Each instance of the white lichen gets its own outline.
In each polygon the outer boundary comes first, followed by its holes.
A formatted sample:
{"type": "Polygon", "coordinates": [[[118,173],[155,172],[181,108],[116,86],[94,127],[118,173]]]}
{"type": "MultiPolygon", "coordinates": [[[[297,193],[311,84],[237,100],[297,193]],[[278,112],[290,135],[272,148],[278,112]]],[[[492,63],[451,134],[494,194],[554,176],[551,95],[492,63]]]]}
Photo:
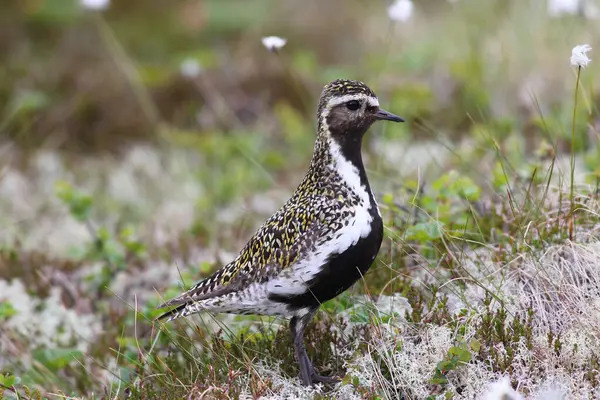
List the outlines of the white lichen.
{"type": "Polygon", "coordinates": [[[5,334],[0,336],[11,337],[6,332],[13,332],[17,334],[20,340],[32,350],[38,348],[52,349],[62,347],[74,348],[83,352],[87,351],[88,347],[102,331],[101,321],[97,315],[84,313],[78,313],[73,309],[65,307],[61,299],[62,291],[59,287],[51,287],[49,296],[44,299],[30,296],[20,279],[14,279],[9,282],[0,279],[0,302],[9,302],[15,310],[15,314],[2,322],[1,328],[5,334]]]}

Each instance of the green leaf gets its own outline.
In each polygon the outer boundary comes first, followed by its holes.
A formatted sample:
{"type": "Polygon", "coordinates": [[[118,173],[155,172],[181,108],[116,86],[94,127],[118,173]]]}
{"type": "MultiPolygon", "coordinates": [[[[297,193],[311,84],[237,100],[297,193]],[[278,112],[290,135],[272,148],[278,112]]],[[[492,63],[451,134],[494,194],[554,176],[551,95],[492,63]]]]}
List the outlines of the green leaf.
{"type": "Polygon", "coordinates": [[[343,377],[341,382],[343,386],[344,385],[348,385],[352,384],[353,378],[353,377],[347,374],[343,377]]]}
{"type": "Polygon", "coordinates": [[[438,192],[438,196],[442,199],[447,199],[456,198],[459,196],[470,201],[474,201],[479,199],[481,195],[481,190],[470,177],[462,176],[456,171],[453,170],[448,172],[432,183],[432,188],[438,192]]]}
{"type": "Polygon", "coordinates": [[[442,237],[444,232],[444,224],[439,221],[428,221],[430,222],[418,223],[410,227],[406,231],[406,236],[407,240],[416,240],[421,242],[425,242],[431,240],[438,239],[442,237]]]}
{"type": "Polygon", "coordinates": [[[476,339],[472,339],[470,342],[470,348],[475,352],[479,352],[481,347],[481,346],[480,342],[476,339]]]}
{"type": "Polygon", "coordinates": [[[0,320],[8,319],[9,318],[17,314],[17,311],[9,301],[4,301],[0,302],[0,320]]]}
{"type": "Polygon", "coordinates": [[[481,190],[471,179],[467,177],[462,176],[457,178],[452,187],[459,195],[470,201],[475,201],[479,199],[481,195],[481,190]]]}
{"type": "Polygon", "coordinates": [[[433,377],[429,380],[429,383],[435,385],[444,385],[448,383],[448,379],[447,378],[438,367],[435,372],[433,377]]]}
{"type": "Polygon", "coordinates": [[[57,181],[55,184],[55,194],[63,203],[69,207],[70,213],[74,218],[81,222],[82,222],[88,219],[91,212],[91,208],[93,201],[92,197],[73,188],[69,183],[62,181],[57,181]]]}
{"type": "Polygon", "coordinates": [[[8,373],[5,375],[0,374],[0,385],[10,388],[19,383],[20,379],[17,377],[8,373]]]}
{"type": "Polygon", "coordinates": [[[448,359],[438,362],[437,367],[437,369],[443,372],[446,372],[455,369],[458,363],[458,358],[451,357],[453,358],[448,359]]]}
{"type": "Polygon", "coordinates": [[[459,347],[454,346],[449,349],[448,354],[453,357],[457,357],[458,360],[465,363],[470,362],[472,358],[472,354],[467,350],[459,347]]]}

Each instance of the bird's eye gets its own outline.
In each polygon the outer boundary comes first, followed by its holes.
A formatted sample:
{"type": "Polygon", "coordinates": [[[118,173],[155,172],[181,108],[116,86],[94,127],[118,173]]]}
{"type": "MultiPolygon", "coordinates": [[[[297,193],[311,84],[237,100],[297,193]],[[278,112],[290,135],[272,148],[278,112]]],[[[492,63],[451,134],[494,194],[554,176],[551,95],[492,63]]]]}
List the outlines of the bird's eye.
{"type": "Polygon", "coordinates": [[[356,100],[351,100],[346,103],[346,107],[350,110],[354,111],[360,108],[360,102],[356,100]]]}

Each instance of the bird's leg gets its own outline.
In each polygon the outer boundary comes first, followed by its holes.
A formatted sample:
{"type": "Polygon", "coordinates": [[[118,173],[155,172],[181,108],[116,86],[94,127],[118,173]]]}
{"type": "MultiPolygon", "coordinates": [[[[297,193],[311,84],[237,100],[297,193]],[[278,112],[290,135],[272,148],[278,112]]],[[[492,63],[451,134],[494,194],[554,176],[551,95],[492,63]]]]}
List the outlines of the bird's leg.
{"type": "Polygon", "coordinates": [[[292,317],[290,321],[290,329],[292,334],[294,346],[295,356],[299,365],[300,371],[300,378],[304,386],[308,386],[312,384],[311,375],[311,371],[314,370],[306,353],[304,345],[303,336],[305,327],[301,318],[297,317],[292,317]]]}
{"type": "Polygon", "coordinates": [[[314,314],[314,312],[311,312],[301,317],[293,317],[290,322],[290,330],[291,328],[294,343],[295,355],[300,367],[300,377],[303,385],[308,386],[319,382],[329,384],[336,383],[340,381],[338,378],[328,377],[318,375],[306,351],[304,343],[304,331],[308,323],[314,314]]]}

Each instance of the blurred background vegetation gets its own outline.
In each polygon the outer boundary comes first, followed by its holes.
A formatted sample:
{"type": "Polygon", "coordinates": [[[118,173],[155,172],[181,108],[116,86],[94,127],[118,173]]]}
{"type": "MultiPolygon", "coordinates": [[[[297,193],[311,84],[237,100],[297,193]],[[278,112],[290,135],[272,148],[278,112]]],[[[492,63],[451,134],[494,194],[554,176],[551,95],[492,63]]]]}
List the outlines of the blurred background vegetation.
{"type": "MultiPolygon", "coordinates": [[[[136,360],[133,308],[152,314],[158,288],[165,298],[179,290],[180,271],[187,285],[229,260],[263,219],[283,203],[301,177],[310,159],[314,138],[316,104],[322,85],[336,78],[361,79],[378,93],[382,107],[407,119],[407,124],[376,126],[364,142],[368,172],[387,214],[390,238],[405,237],[407,227],[397,213],[427,183],[434,181],[433,192],[418,206],[448,226],[464,224],[472,210],[460,203],[505,195],[508,181],[543,182],[545,167],[551,163],[565,166],[557,176],[568,176],[576,71],[568,62],[573,45],[585,43],[600,49],[599,2],[588,0],[558,12],[545,0],[419,0],[407,19],[394,22],[387,13],[391,2],[371,0],[111,0],[104,9],[90,10],[76,0],[8,0],[0,4],[0,276],[6,296],[0,295],[0,332],[11,338],[3,343],[0,367],[33,387],[83,394],[104,387],[109,379],[93,378],[95,372],[121,366],[129,372],[136,360]],[[43,344],[31,339],[37,331],[16,329],[15,314],[36,320],[49,306],[52,298],[77,325],[85,315],[93,332],[56,339],[66,333],[57,327],[43,344]],[[287,45],[274,54],[263,47],[260,38],[271,35],[287,38],[287,45]],[[12,290],[34,305],[27,307],[7,297],[12,290]],[[76,371],[80,362],[90,375],[76,371]]],[[[598,120],[599,70],[594,61],[581,75],[581,90],[574,128],[578,181],[596,186],[600,176],[598,120]]],[[[424,242],[440,236],[430,225],[408,231],[409,239],[424,242]]],[[[372,277],[373,290],[395,291],[384,284],[391,278],[389,272],[372,277]]],[[[487,228],[502,224],[491,219],[487,228]]],[[[130,372],[118,378],[128,382],[130,372]]]]}
{"type": "MultiPolygon", "coordinates": [[[[244,0],[156,1],[113,1],[105,11],[87,11],[76,0],[28,0],[3,3],[0,47],[3,66],[0,99],[4,106],[2,136],[26,148],[48,147],[78,152],[118,151],[132,142],[173,135],[170,129],[198,132],[230,132],[264,127],[282,108],[289,107],[304,118],[313,118],[316,99],[322,84],[341,76],[363,79],[374,87],[387,104],[407,116],[411,123],[393,134],[424,138],[470,134],[474,125],[496,117],[507,131],[518,129],[533,142],[540,138],[539,107],[547,118],[568,119],[570,106],[564,99],[571,94],[573,84],[568,59],[573,44],[598,37],[596,27],[581,15],[553,16],[546,11],[546,1],[513,2],[429,1],[417,2],[413,17],[404,23],[389,21],[386,2],[349,1],[345,2],[244,0]],[[261,48],[260,37],[274,34],[290,40],[279,58],[261,48]]],[[[263,135],[283,135],[269,128],[263,135]]],[[[581,128],[585,128],[587,119],[581,118],[581,128]]],[[[593,77],[585,81],[588,89],[593,77]]]]}

